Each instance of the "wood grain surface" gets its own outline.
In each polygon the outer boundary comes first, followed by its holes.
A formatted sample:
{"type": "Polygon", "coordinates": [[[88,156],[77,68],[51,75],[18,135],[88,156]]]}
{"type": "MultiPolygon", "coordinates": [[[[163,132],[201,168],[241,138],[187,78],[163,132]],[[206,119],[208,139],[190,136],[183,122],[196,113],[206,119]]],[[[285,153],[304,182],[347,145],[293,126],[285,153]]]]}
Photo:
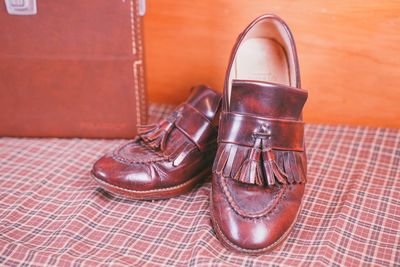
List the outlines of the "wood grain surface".
{"type": "Polygon", "coordinates": [[[229,55],[236,38],[252,19],[264,13],[274,13],[284,18],[292,30],[297,43],[300,62],[303,88],[309,90],[309,99],[305,109],[305,121],[315,123],[342,124],[356,124],[391,127],[400,127],[400,1],[375,1],[371,0],[343,1],[302,0],[298,1],[276,0],[147,0],[147,12],[145,18],[145,31],[147,70],[147,81],[150,101],[176,104],[185,99],[192,85],[205,83],[221,91],[229,55]]]}

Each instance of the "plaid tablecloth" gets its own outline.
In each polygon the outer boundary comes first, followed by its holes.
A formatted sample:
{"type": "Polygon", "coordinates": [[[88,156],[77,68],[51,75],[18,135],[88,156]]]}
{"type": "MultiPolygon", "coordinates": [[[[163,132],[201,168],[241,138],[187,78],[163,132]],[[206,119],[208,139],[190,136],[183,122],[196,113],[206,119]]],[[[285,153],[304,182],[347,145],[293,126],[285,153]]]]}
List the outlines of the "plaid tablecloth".
{"type": "MultiPolygon", "coordinates": [[[[133,201],[114,197],[99,188],[88,176],[93,162],[101,155],[127,141],[121,140],[44,139],[24,139],[0,138],[0,265],[65,266],[74,265],[95,266],[102,265],[125,266],[236,266],[284,265],[289,266],[358,266],[363,265],[386,266],[400,266],[400,130],[377,128],[319,125],[308,125],[306,129],[309,163],[308,185],[305,196],[303,209],[291,234],[284,244],[272,253],[260,256],[246,256],[227,251],[217,240],[211,226],[209,216],[209,200],[210,182],[202,184],[190,193],[170,200],[154,201],[133,201]]],[[[170,111],[170,106],[153,106],[149,109],[154,121],[170,111]]]]}

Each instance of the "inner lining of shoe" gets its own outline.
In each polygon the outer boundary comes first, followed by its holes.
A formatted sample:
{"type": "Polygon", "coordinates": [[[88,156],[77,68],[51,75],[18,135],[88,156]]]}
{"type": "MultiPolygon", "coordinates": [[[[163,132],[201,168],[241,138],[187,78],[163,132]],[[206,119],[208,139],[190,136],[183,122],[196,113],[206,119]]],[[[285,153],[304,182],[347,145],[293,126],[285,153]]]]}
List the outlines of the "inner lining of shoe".
{"type": "Polygon", "coordinates": [[[228,95],[228,100],[230,101],[231,86],[233,79],[262,81],[282,84],[297,87],[297,82],[295,72],[295,62],[289,36],[282,24],[272,19],[267,19],[259,22],[250,29],[241,43],[237,51],[229,74],[228,95]]]}
{"type": "Polygon", "coordinates": [[[249,38],[242,43],[237,54],[233,69],[233,79],[248,80],[265,81],[289,85],[289,70],[285,52],[281,46],[274,39],[258,37],[253,38],[249,38]]]}

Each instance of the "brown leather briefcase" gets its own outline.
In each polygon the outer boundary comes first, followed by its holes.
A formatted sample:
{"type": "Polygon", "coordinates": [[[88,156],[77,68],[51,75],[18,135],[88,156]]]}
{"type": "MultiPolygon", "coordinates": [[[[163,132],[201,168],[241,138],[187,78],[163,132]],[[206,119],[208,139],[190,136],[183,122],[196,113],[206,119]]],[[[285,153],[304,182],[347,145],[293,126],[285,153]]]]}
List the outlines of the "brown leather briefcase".
{"type": "Polygon", "coordinates": [[[146,94],[144,84],[142,26],[143,0],[99,0],[93,1],[71,0],[2,0],[0,4],[0,136],[62,137],[131,138],[136,134],[136,125],[145,123],[146,115],[146,94]]]}

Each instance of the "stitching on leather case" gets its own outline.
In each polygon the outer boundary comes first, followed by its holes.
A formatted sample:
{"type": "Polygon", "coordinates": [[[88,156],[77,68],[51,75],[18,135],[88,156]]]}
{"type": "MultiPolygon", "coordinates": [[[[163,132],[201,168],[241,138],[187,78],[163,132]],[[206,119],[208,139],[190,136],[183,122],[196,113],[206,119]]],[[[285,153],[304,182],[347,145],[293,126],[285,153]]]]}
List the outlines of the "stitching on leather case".
{"type": "Polygon", "coordinates": [[[281,201],[285,196],[287,191],[287,185],[282,185],[282,189],[279,193],[275,195],[273,199],[274,203],[268,208],[261,212],[253,214],[251,214],[240,208],[234,199],[230,191],[227,186],[226,181],[227,178],[221,175],[219,179],[219,183],[228,202],[232,209],[240,216],[244,218],[251,219],[256,219],[268,216],[270,214],[275,210],[281,201]]]}
{"type": "MultiPolygon", "coordinates": [[[[144,75],[143,56],[143,48],[142,33],[140,33],[139,36],[138,40],[139,44],[140,56],[141,60],[140,61],[140,70],[141,74],[139,78],[140,80],[140,88],[141,94],[140,96],[141,104],[140,106],[143,118],[144,116],[145,118],[147,113],[146,106],[146,95],[144,89],[144,75]]],[[[139,1],[136,1],[137,10],[139,10],[139,1]]],[[[136,18],[137,21],[136,25],[140,24],[139,23],[139,20],[137,15],[136,18]]],[[[142,27],[142,25],[139,26],[142,27]]]]}
{"type": "Polygon", "coordinates": [[[141,34],[137,28],[140,22],[139,15],[134,12],[139,9],[139,3],[135,0],[130,0],[130,13],[131,27],[132,49],[132,54],[137,56],[140,59],[133,62],[134,89],[136,104],[136,124],[142,124],[142,119],[145,115],[143,109],[145,105],[144,86],[143,70],[142,53],[142,43],[141,34]],[[138,46],[137,48],[135,38],[137,38],[138,46]],[[135,8],[133,7],[136,3],[135,8]]]}
{"type": "MultiPolygon", "coordinates": [[[[139,52],[141,60],[140,61],[140,74],[139,79],[140,85],[139,90],[141,91],[140,98],[141,102],[140,105],[141,115],[142,115],[141,119],[145,117],[146,117],[147,111],[145,107],[145,101],[146,103],[145,96],[146,96],[144,90],[144,76],[143,57],[143,51],[142,32],[141,32],[137,35],[139,35],[138,39],[139,45],[139,52]]],[[[139,16],[136,16],[136,21],[137,19],[136,25],[139,25],[139,16]]],[[[139,9],[139,1],[136,1],[137,9],[138,11],[139,9]]],[[[140,26],[141,28],[142,30],[142,26],[140,26]]]]}
{"type": "MultiPolygon", "coordinates": [[[[141,100],[140,107],[142,113],[140,114],[144,117],[142,118],[146,118],[147,114],[146,105],[146,95],[144,89],[144,75],[143,56],[143,51],[142,32],[140,32],[138,40],[139,44],[140,56],[141,59],[140,64],[140,70],[141,74],[139,77],[140,84],[140,88],[139,88],[141,92],[140,97],[141,100]]],[[[137,10],[139,10],[139,1],[136,1],[137,5],[137,10]]],[[[139,21],[138,15],[137,17],[136,15],[137,24],[135,25],[138,25],[139,21]]],[[[142,24],[140,27],[141,27],[142,30],[142,24]]]]}
{"type": "Polygon", "coordinates": [[[134,84],[135,92],[136,110],[137,124],[141,124],[141,112],[142,107],[141,106],[141,102],[139,98],[140,96],[138,89],[139,85],[138,80],[138,76],[139,72],[137,71],[140,66],[141,63],[139,61],[135,61],[133,64],[133,68],[134,84]]]}

